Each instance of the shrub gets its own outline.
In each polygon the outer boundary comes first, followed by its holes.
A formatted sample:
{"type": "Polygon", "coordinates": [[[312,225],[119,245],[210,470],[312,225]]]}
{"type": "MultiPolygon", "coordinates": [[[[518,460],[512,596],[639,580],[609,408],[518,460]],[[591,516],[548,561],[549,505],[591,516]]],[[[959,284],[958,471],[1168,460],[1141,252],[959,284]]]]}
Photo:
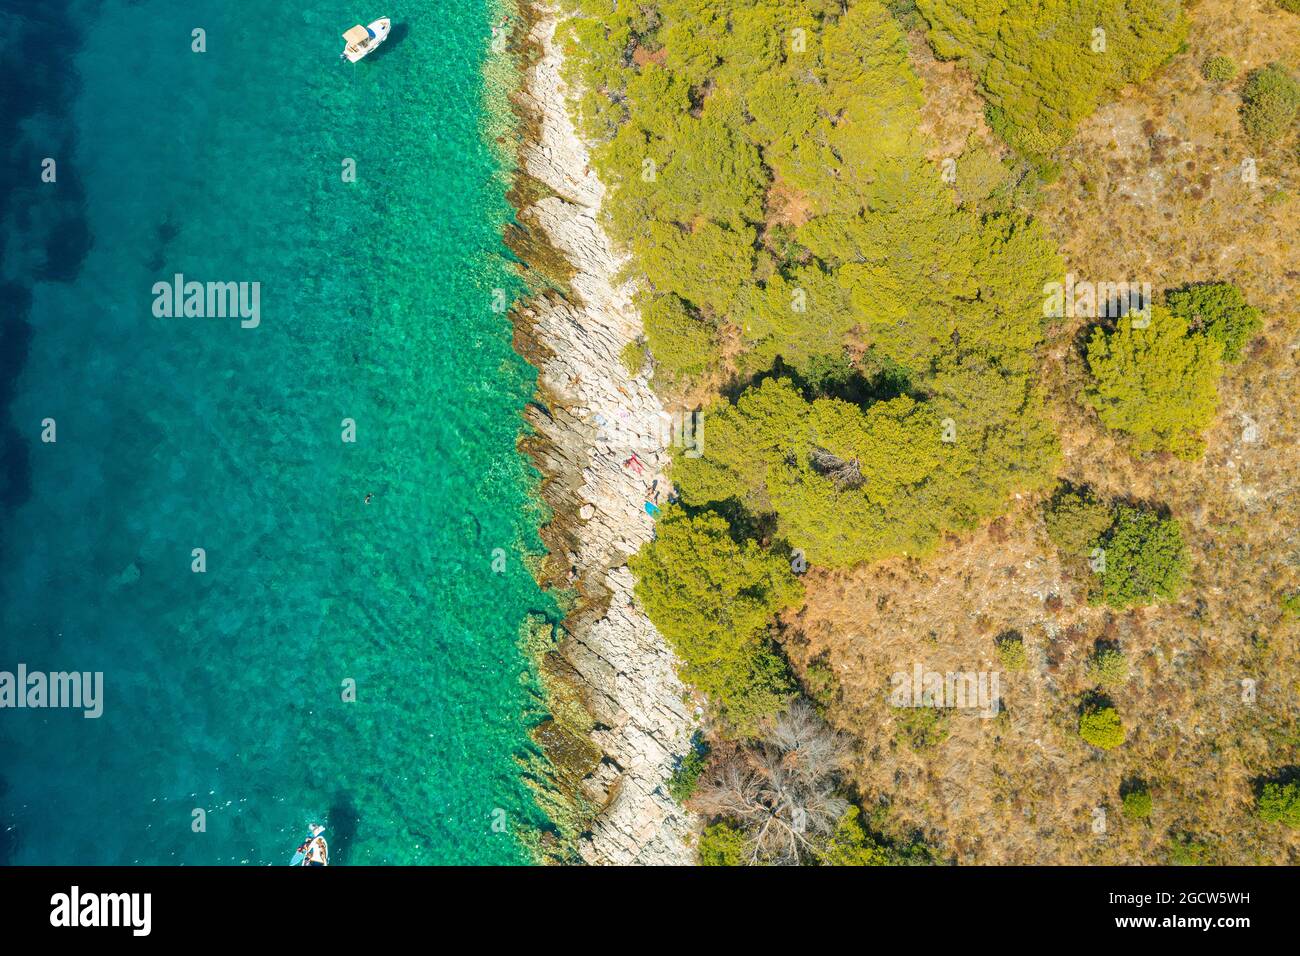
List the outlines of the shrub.
{"type": "Polygon", "coordinates": [[[1005,671],[1013,673],[1024,670],[1027,665],[1027,655],[1022,636],[1015,632],[1009,632],[998,637],[995,642],[1002,667],[1005,671]]]}
{"type": "Polygon", "coordinates": [[[854,805],[848,809],[840,819],[834,833],[819,854],[821,865],[836,866],[877,866],[892,865],[895,861],[888,850],[874,841],[860,823],[860,810],[854,805]]]}
{"type": "Polygon", "coordinates": [[[1090,489],[1076,489],[1064,484],[1044,506],[1044,518],[1049,538],[1064,555],[1075,558],[1088,556],[1115,520],[1111,507],[1097,499],[1090,489]]]}
{"type": "Polygon", "coordinates": [[[1098,651],[1088,664],[1088,681],[1103,687],[1119,687],[1129,680],[1129,664],[1122,652],[1114,648],[1105,648],[1098,651]]]}
{"type": "Polygon", "coordinates": [[[630,341],[625,345],[620,354],[621,363],[631,376],[637,376],[644,366],[646,357],[645,345],[639,341],[630,341]]]}
{"type": "Polygon", "coordinates": [[[1247,303],[1243,294],[1236,286],[1225,282],[1209,282],[1190,285],[1167,293],[1166,302],[1170,311],[1221,344],[1225,361],[1235,362],[1240,360],[1245,346],[1257,333],[1261,327],[1260,311],[1247,303]]]}
{"type": "Polygon", "coordinates": [[[839,695],[839,682],[829,661],[824,656],[811,661],[805,669],[804,684],[806,694],[823,710],[831,706],[839,695]]]}
{"type": "Polygon", "coordinates": [[[1209,865],[1212,859],[1212,847],[1206,842],[1195,838],[1190,834],[1184,833],[1172,837],[1169,844],[1169,857],[1171,865],[1188,866],[1196,866],[1209,865]]]}
{"type": "Polygon", "coordinates": [[[1138,328],[1125,318],[1114,331],[1096,327],[1086,350],[1092,380],[1086,396],[1106,426],[1129,434],[1136,452],[1168,451],[1189,460],[1199,457],[1205,448],[1201,433],[1214,417],[1217,401],[1217,383],[1222,371],[1223,344],[1202,334],[1189,334],[1188,321],[1166,309],[1152,305],[1148,327],[1138,328]]]}
{"type": "Polygon", "coordinates": [[[1300,108],[1300,84],[1282,65],[1275,64],[1253,71],[1248,77],[1242,92],[1241,117],[1247,136],[1258,145],[1266,145],[1276,141],[1288,133],[1300,108]]]}
{"type": "Polygon", "coordinates": [[[1216,55],[1206,59],[1202,65],[1201,74],[1206,80],[1219,83],[1228,82],[1236,76],[1237,68],[1235,62],[1226,56],[1216,55]]]}
{"type": "Polygon", "coordinates": [[[698,736],[693,740],[691,748],[680,760],[667,782],[668,793],[679,803],[684,803],[694,795],[700,778],[708,763],[708,747],[698,736]]]}
{"type": "Polygon", "coordinates": [[[1103,539],[1104,569],[1101,573],[1101,600],[1112,607],[1123,608],[1175,597],[1184,585],[1188,562],[1180,525],[1175,519],[1162,517],[1151,511],[1127,505],[1117,507],[1114,525],[1103,539]]]}
{"type": "Polygon", "coordinates": [[[912,750],[919,753],[932,748],[946,740],[950,733],[948,709],[927,706],[899,708],[897,734],[912,750]]]}
{"type": "Polygon", "coordinates": [[[1119,714],[1113,706],[1097,702],[1093,702],[1086,705],[1080,717],[1078,730],[1081,738],[1091,745],[1104,750],[1111,750],[1121,745],[1126,740],[1126,733],[1119,714]]]}
{"type": "Polygon", "coordinates": [[[1264,784],[1257,801],[1257,813],[1264,822],[1280,822],[1291,829],[1300,829],[1300,780],[1284,783],[1272,782],[1264,784]]]}
{"type": "Polygon", "coordinates": [[[706,828],[699,840],[697,847],[697,854],[700,865],[707,866],[740,866],[745,864],[745,854],[746,838],[742,831],[726,823],[717,823],[706,828]]]}
{"type": "Polygon", "coordinates": [[[1290,620],[1300,620],[1300,591],[1293,594],[1280,596],[1279,601],[1279,606],[1284,618],[1290,620]]]}
{"type": "Polygon", "coordinates": [[[1277,4],[1282,9],[1294,13],[1300,13],[1300,0],[1277,0],[1277,4]]]}
{"type": "MultiPolygon", "coordinates": [[[[1148,509],[1130,505],[1103,502],[1088,489],[1063,486],[1044,506],[1044,518],[1049,537],[1066,558],[1101,557],[1100,561],[1090,560],[1090,565],[1100,576],[1101,589],[1093,597],[1118,608],[1174,597],[1182,587],[1187,561],[1179,523],[1148,509]]],[[[1124,658],[1115,651],[1101,651],[1090,665],[1089,673],[1117,679],[1124,658]]]]}
{"type": "Polygon", "coordinates": [[[1142,785],[1129,790],[1122,795],[1122,812],[1125,817],[1131,820],[1143,820],[1148,818],[1152,812],[1153,802],[1149,791],[1142,785]]]}
{"type": "Polygon", "coordinates": [[[665,506],[656,524],[656,537],[628,562],[636,578],[635,593],[649,616],[683,661],[683,678],[707,694],[725,722],[742,735],[753,733],[760,719],[780,711],[794,689],[788,666],[766,637],[771,616],[800,599],[802,589],[785,559],[761,549],[752,541],[736,544],[726,521],[712,512],[691,516],[678,506],[665,506]]]}
{"type": "Polygon", "coordinates": [[[647,344],[659,370],[671,378],[699,375],[715,360],[714,330],[712,326],[692,314],[680,299],[673,295],[665,295],[649,300],[643,300],[641,309],[647,344]]]}

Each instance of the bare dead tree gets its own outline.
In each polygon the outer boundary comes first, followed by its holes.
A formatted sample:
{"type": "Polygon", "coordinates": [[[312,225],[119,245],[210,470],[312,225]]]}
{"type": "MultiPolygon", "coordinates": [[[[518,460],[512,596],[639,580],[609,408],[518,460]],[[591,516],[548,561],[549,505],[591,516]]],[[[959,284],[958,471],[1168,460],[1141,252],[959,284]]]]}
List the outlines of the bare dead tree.
{"type": "Polygon", "coordinates": [[[811,464],[818,473],[831,478],[841,490],[859,489],[865,482],[857,458],[843,459],[820,447],[813,447],[811,455],[811,464]]]}
{"type": "Polygon", "coordinates": [[[779,715],[763,737],[765,743],[786,753],[789,757],[807,768],[807,772],[818,776],[837,773],[849,751],[848,738],[830,728],[810,703],[801,698],[795,700],[789,709],[779,715]]]}
{"type": "Polygon", "coordinates": [[[841,763],[847,752],[847,741],[823,722],[807,702],[800,700],[771,723],[760,742],[720,761],[702,783],[694,804],[705,813],[735,820],[747,833],[750,863],[796,864],[813,856],[820,842],[831,833],[850,804],[838,793],[841,763]]]}

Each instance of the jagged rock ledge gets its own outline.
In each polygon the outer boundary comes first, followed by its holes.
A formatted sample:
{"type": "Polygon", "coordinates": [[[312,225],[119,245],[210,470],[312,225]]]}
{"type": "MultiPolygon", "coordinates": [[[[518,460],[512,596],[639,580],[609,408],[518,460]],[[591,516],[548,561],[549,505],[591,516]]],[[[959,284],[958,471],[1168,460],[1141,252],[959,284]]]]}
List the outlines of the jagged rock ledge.
{"type": "Polygon", "coordinates": [[[692,819],[665,791],[676,760],[688,749],[698,719],[666,642],[632,599],[633,580],[625,562],[653,533],[653,521],[644,508],[647,488],[667,463],[668,418],[644,377],[630,375],[620,358],[623,348],[642,334],[629,283],[618,281],[624,261],[614,252],[597,219],[605,189],[589,167],[588,153],[569,118],[555,8],[521,1],[522,22],[514,32],[525,80],[514,101],[522,132],[516,184],[510,196],[519,214],[506,239],[529,272],[549,286],[513,311],[516,348],[539,369],[538,399],[525,413],[535,432],[520,441],[544,475],[541,492],[554,516],[541,533],[549,553],[537,573],[542,585],[577,591],[578,599],[540,670],[553,698],[578,699],[591,719],[547,722],[535,737],[583,802],[597,811],[585,819],[575,850],[591,864],[690,864],[692,819]],[[579,732],[588,737],[600,754],[571,737],[579,732]],[[623,465],[634,454],[643,471],[623,465]]]}

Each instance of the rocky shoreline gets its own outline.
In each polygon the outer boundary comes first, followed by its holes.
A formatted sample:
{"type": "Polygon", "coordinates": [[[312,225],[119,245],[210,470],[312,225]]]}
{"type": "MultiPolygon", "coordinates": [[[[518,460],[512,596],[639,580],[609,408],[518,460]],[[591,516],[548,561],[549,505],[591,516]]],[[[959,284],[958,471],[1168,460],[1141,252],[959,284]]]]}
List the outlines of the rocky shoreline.
{"type": "Polygon", "coordinates": [[[644,377],[630,374],[620,356],[642,334],[629,283],[618,281],[626,260],[615,253],[598,222],[604,187],[589,166],[588,154],[570,119],[555,32],[559,14],[550,6],[527,6],[515,37],[525,81],[515,100],[522,133],[513,201],[519,214],[506,238],[529,273],[548,287],[513,310],[516,348],[539,369],[538,398],[524,413],[535,432],[520,441],[543,474],[542,494],[554,517],[541,531],[549,553],[537,572],[542,585],[575,591],[578,599],[539,666],[550,696],[581,704],[582,717],[549,721],[534,734],[575,802],[591,809],[582,818],[575,849],[590,864],[690,864],[693,821],[664,788],[678,758],[688,750],[699,719],[686,689],[677,676],[674,655],[632,598],[633,580],[625,562],[653,533],[653,520],[645,506],[668,459],[669,418],[644,377]]]}

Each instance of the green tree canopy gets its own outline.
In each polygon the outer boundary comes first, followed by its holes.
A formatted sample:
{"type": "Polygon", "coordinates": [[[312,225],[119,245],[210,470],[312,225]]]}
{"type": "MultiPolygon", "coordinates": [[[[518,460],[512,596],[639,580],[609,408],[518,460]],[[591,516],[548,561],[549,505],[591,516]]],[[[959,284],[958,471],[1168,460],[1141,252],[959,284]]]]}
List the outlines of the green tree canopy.
{"type": "Polygon", "coordinates": [[[711,825],[701,834],[697,847],[697,856],[701,866],[743,866],[746,862],[745,854],[747,839],[743,831],[724,822],[711,825]]]}
{"type": "MultiPolygon", "coordinates": [[[[743,393],[734,405],[721,401],[705,410],[701,458],[677,457],[672,474],[686,501],[701,505],[735,500],[754,513],[776,513],[780,533],[812,563],[842,567],[891,555],[928,553],[944,530],[966,527],[1002,508],[1012,488],[1044,482],[1056,448],[1045,425],[1035,434],[1010,412],[1001,420],[989,413],[983,422],[956,403],[926,402],[907,396],[878,401],[864,408],[837,398],[806,399],[789,379],[767,379],[743,393]],[[938,411],[950,409],[962,419],[941,419],[938,411]]],[[[994,400],[980,397],[975,386],[1002,379],[978,375],[962,399],[987,410],[997,408],[994,400]]]]}
{"type": "Polygon", "coordinates": [[[779,710],[793,690],[792,678],[783,659],[774,651],[766,634],[772,615],[800,600],[802,590],[787,561],[747,540],[742,546],[732,539],[727,521],[713,513],[691,516],[677,506],[666,506],[658,518],[655,538],[628,562],[636,578],[635,593],[646,612],[683,662],[683,677],[709,696],[723,718],[741,734],[752,733],[759,719],[779,710]]]}
{"type": "Polygon", "coordinates": [[[944,529],[966,528],[1003,510],[1013,495],[1045,486],[1059,454],[1035,378],[1043,328],[1039,289],[1064,268],[1039,225],[1012,207],[1000,185],[1009,178],[995,156],[970,153],[956,189],[941,177],[922,134],[923,87],[910,65],[908,38],[880,0],[816,0],[664,0],[612,9],[596,0],[571,0],[566,52],[588,132],[599,140],[592,161],[609,187],[606,205],[612,237],[629,247],[646,280],[643,315],[648,348],[667,380],[689,378],[719,364],[721,342],[740,344],[735,362],[742,376],[782,365],[811,381],[829,360],[860,356],[906,385],[906,395],[857,409],[828,398],[751,388],[732,409],[716,406],[706,417],[705,459],[680,462],[674,477],[688,502],[736,501],[754,512],[776,512],[784,534],[812,560],[839,565],[931,548],[944,529]]]}
{"type": "Polygon", "coordinates": [[[1257,811],[1261,819],[1267,822],[1280,822],[1293,829],[1300,829],[1300,781],[1269,782],[1262,787],[1257,803],[1257,811]]]}
{"type": "Polygon", "coordinates": [[[1151,816],[1153,804],[1150,792],[1143,787],[1129,790],[1122,795],[1122,811],[1124,816],[1131,820],[1144,820],[1151,816]]]}
{"type": "Polygon", "coordinates": [[[1244,347],[1258,332],[1262,325],[1260,311],[1247,303],[1241,290],[1234,285],[1224,282],[1207,282],[1192,284],[1166,293],[1166,304],[1171,312],[1222,345],[1224,361],[1236,362],[1241,359],[1244,347]]]}
{"type": "Polygon", "coordinates": [[[835,398],[807,401],[788,379],[768,379],[743,394],[735,406],[722,402],[705,412],[703,454],[700,458],[678,457],[673,474],[687,501],[701,504],[737,498],[755,512],[776,511],[782,534],[814,564],[844,565],[906,550],[923,550],[933,545],[941,518],[930,507],[936,494],[926,486],[944,479],[945,461],[955,455],[942,441],[942,425],[925,405],[905,396],[873,404],[867,410],[835,398]]]}
{"type": "Polygon", "coordinates": [[[1201,433],[1214,418],[1217,402],[1217,383],[1222,371],[1223,344],[1205,334],[1189,332],[1188,320],[1164,308],[1152,305],[1147,327],[1136,327],[1132,313],[1120,319],[1116,329],[1096,328],[1088,345],[1087,358],[1092,380],[1086,396],[1106,426],[1126,432],[1138,452],[1168,451],[1187,459],[1198,458],[1205,448],[1201,433]]]}
{"type": "Polygon", "coordinates": [[[1117,507],[1114,524],[1102,540],[1105,566],[1101,574],[1101,598],[1106,604],[1119,608],[1175,597],[1185,583],[1188,561],[1179,523],[1175,519],[1162,517],[1151,511],[1127,505],[1117,507]]]}
{"type": "Polygon", "coordinates": [[[896,862],[887,848],[875,842],[860,823],[860,810],[855,806],[851,806],[840,819],[834,832],[819,855],[821,864],[829,866],[888,866],[896,862]]]}
{"type": "Polygon", "coordinates": [[[673,293],[660,296],[641,296],[639,302],[648,344],[660,371],[669,379],[698,374],[716,360],[716,330],[714,326],[689,310],[685,303],[673,293]]]}
{"type": "Polygon", "coordinates": [[[1186,33],[1186,20],[1178,0],[917,0],[917,8],[930,24],[929,39],[937,54],[944,59],[960,58],[970,64],[987,99],[989,124],[1013,147],[1031,158],[1045,158],[1066,142],[1077,124],[1122,86],[1143,80],[1178,51],[1186,33]]]}
{"type": "Polygon", "coordinates": [[[1114,515],[1111,507],[1097,498],[1091,489],[1062,486],[1044,506],[1044,517],[1048,536],[1065,557],[1077,559],[1087,557],[1098,544],[1114,522],[1114,515]]]}
{"type": "Polygon", "coordinates": [[[1126,732],[1117,710],[1112,706],[1094,703],[1085,706],[1079,721],[1079,735],[1086,742],[1100,749],[1110,750],[1122,745],[1126,738],[1126,732]]]}
{"type": "Polygon", "coordinates": [[[1251,72],[1242,90],[1242,122],[1248,137],[1258,145],[1270,144],[1284,137],[1292,128],[1300,107],[1300,84],[1288,70],[1278,63],[1251,72]]]}

